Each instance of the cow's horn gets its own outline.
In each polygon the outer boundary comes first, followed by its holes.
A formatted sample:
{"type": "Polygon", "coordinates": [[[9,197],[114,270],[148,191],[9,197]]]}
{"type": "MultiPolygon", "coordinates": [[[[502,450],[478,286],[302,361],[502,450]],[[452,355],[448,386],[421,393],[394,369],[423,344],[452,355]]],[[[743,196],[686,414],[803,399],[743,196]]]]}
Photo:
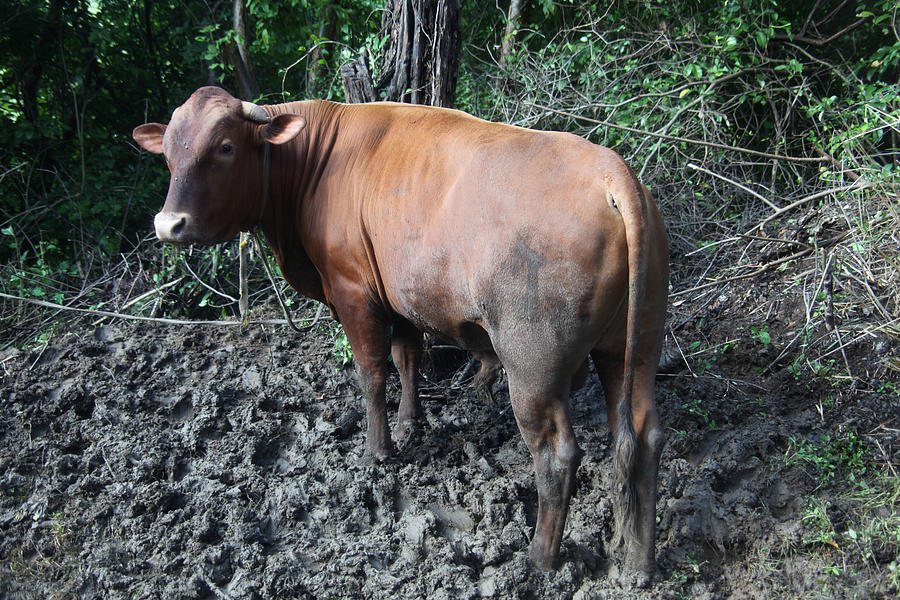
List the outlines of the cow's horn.
{"type": "Polygon", "coordinates": [[[249,120],[258,123],[270,123],[270,118],[267,112],[261,107],[253,103],[246,101],[242,101],[242,108],[243,116],[249,120]]]}

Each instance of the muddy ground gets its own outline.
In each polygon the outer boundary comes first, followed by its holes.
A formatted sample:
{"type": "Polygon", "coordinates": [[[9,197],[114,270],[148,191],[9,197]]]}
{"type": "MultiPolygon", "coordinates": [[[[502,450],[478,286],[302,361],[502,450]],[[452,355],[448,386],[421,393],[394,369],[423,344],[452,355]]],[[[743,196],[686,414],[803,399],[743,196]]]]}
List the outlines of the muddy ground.
{"type": "MultiPolygon", "coordinates": [[[[689,321],[676,323],[678,344],[669,341],[673,357],[658,380],[658,397],[668,441],[662,460],[658,525],[659,574],[650,587],[637,593],[619,583],[616,553],[606,553],[612,525],[610,440],[599,383],[594,375],[572,399],[576,433],[584,452],[558,572],[536,572],[525,560],[537,505],[531,463],[514,423],[502,377],[495,387],[496,404],[486,404],[458,377],[467,357],[442,348],[435,351],[422,389],[428,422],[386,464],[372,465],[363,459],[365,420],[351,368],[341,367],[328,322],[302,336],[278,327],[185,327],[124,321],[74,324],[42,347],[2,353],[2,410],[0,424],[0,597],[7,598],[558,598],[742,598],[891,597],[896,591],[882,576],[896,545],[833,576],[827,571],[840,549],[808,541],[808,497],[824,484],[812,468],[783,460],[793,440],[814,440],[847,427],[876,436],[887,457],[896,462],[897,399],[883,390],[834,388],[833,382],[794,376],[783,364],[761,374],[792,335],[790,305],[766,316],[772,347],[751,339],[745,316],[766,300],[756,289],[715,298],[689,321]],[[715,350],[684,359],[699,342],[715,350]]],[[[896,352],[896,343],[887,337],[858,350],[851,361],[878,363],[876,353],[896,352]]],[[[400,388],[394,373],[389,390],[394,417],[400,388]]],[[[835,495],[833,509],[839,517],[843,500],[835,495]]]]}

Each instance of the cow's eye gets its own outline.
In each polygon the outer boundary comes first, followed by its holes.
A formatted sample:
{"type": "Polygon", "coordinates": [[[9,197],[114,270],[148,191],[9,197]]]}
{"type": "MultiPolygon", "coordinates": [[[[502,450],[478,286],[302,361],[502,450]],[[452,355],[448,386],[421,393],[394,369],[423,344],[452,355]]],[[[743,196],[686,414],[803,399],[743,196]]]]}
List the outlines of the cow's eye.
{"type": "Polygon", "coordinates": [[[234,150],[232,145],[228,143],[226,143],[221,146],[221,153],[225,155],[229,155],[233,153],[234,150]]]}

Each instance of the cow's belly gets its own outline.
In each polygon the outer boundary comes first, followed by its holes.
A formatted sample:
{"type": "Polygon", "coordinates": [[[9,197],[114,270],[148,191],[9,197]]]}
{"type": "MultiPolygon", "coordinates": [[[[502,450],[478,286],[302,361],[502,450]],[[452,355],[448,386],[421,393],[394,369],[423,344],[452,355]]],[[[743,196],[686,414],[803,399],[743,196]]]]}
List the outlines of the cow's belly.
{"type": "Polygon", "coordinates": [[[386,285],[393,311],[417,327],[472,352],[492,352],[522,344],[544,346],[550,354],[564,348],[583,349],[592,347],[604,333],[609,334],[627,292],[627,274],[624,245],[614,242],[610,244],[590,244],[589,250],[556,244],[554,238],[513,236],[512,239],[485,241],[478,246],[448,246],[460,252],[426,250],[393,271],[393,280],[386,285]]]}
{"type": "Polygon", "coordinates": [[[443,271],[444,276],[435,276],[427,270],[416,275],[411,274],[405,283],[387,286],[386,292],[390,298],[392,312],[406,320],[422,331],[432,334],[471,352],[493,352],[491,337],[485,329],[481,311],[471,300],[471,296],[464,285],[458,285],[462,278],[459,272],[443,271]]]}

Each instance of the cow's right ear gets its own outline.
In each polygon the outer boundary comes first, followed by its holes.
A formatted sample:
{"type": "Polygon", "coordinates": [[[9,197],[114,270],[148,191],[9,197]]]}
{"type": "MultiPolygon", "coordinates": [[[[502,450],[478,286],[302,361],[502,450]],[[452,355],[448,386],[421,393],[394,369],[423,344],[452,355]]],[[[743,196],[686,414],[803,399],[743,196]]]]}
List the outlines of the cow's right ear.
{"type": "Polygon", "coordinates": [[[273,118],[270,123],[260,126],[259,131],[260,140],[274,144],[283,144],[295,138],[305,126],[306,122],[305,118],[299,115],[289,114],[282,114],[273,118]]]}
{"type": "Polygon", "coordinates": [[[148,123],[139,126],[134,129],[132,135],[136,142],[145,149],[150,152],[157,154],[163,154],[162,142],[164,134],[166,130],[166,125],[158,123],[148,123]]]}

